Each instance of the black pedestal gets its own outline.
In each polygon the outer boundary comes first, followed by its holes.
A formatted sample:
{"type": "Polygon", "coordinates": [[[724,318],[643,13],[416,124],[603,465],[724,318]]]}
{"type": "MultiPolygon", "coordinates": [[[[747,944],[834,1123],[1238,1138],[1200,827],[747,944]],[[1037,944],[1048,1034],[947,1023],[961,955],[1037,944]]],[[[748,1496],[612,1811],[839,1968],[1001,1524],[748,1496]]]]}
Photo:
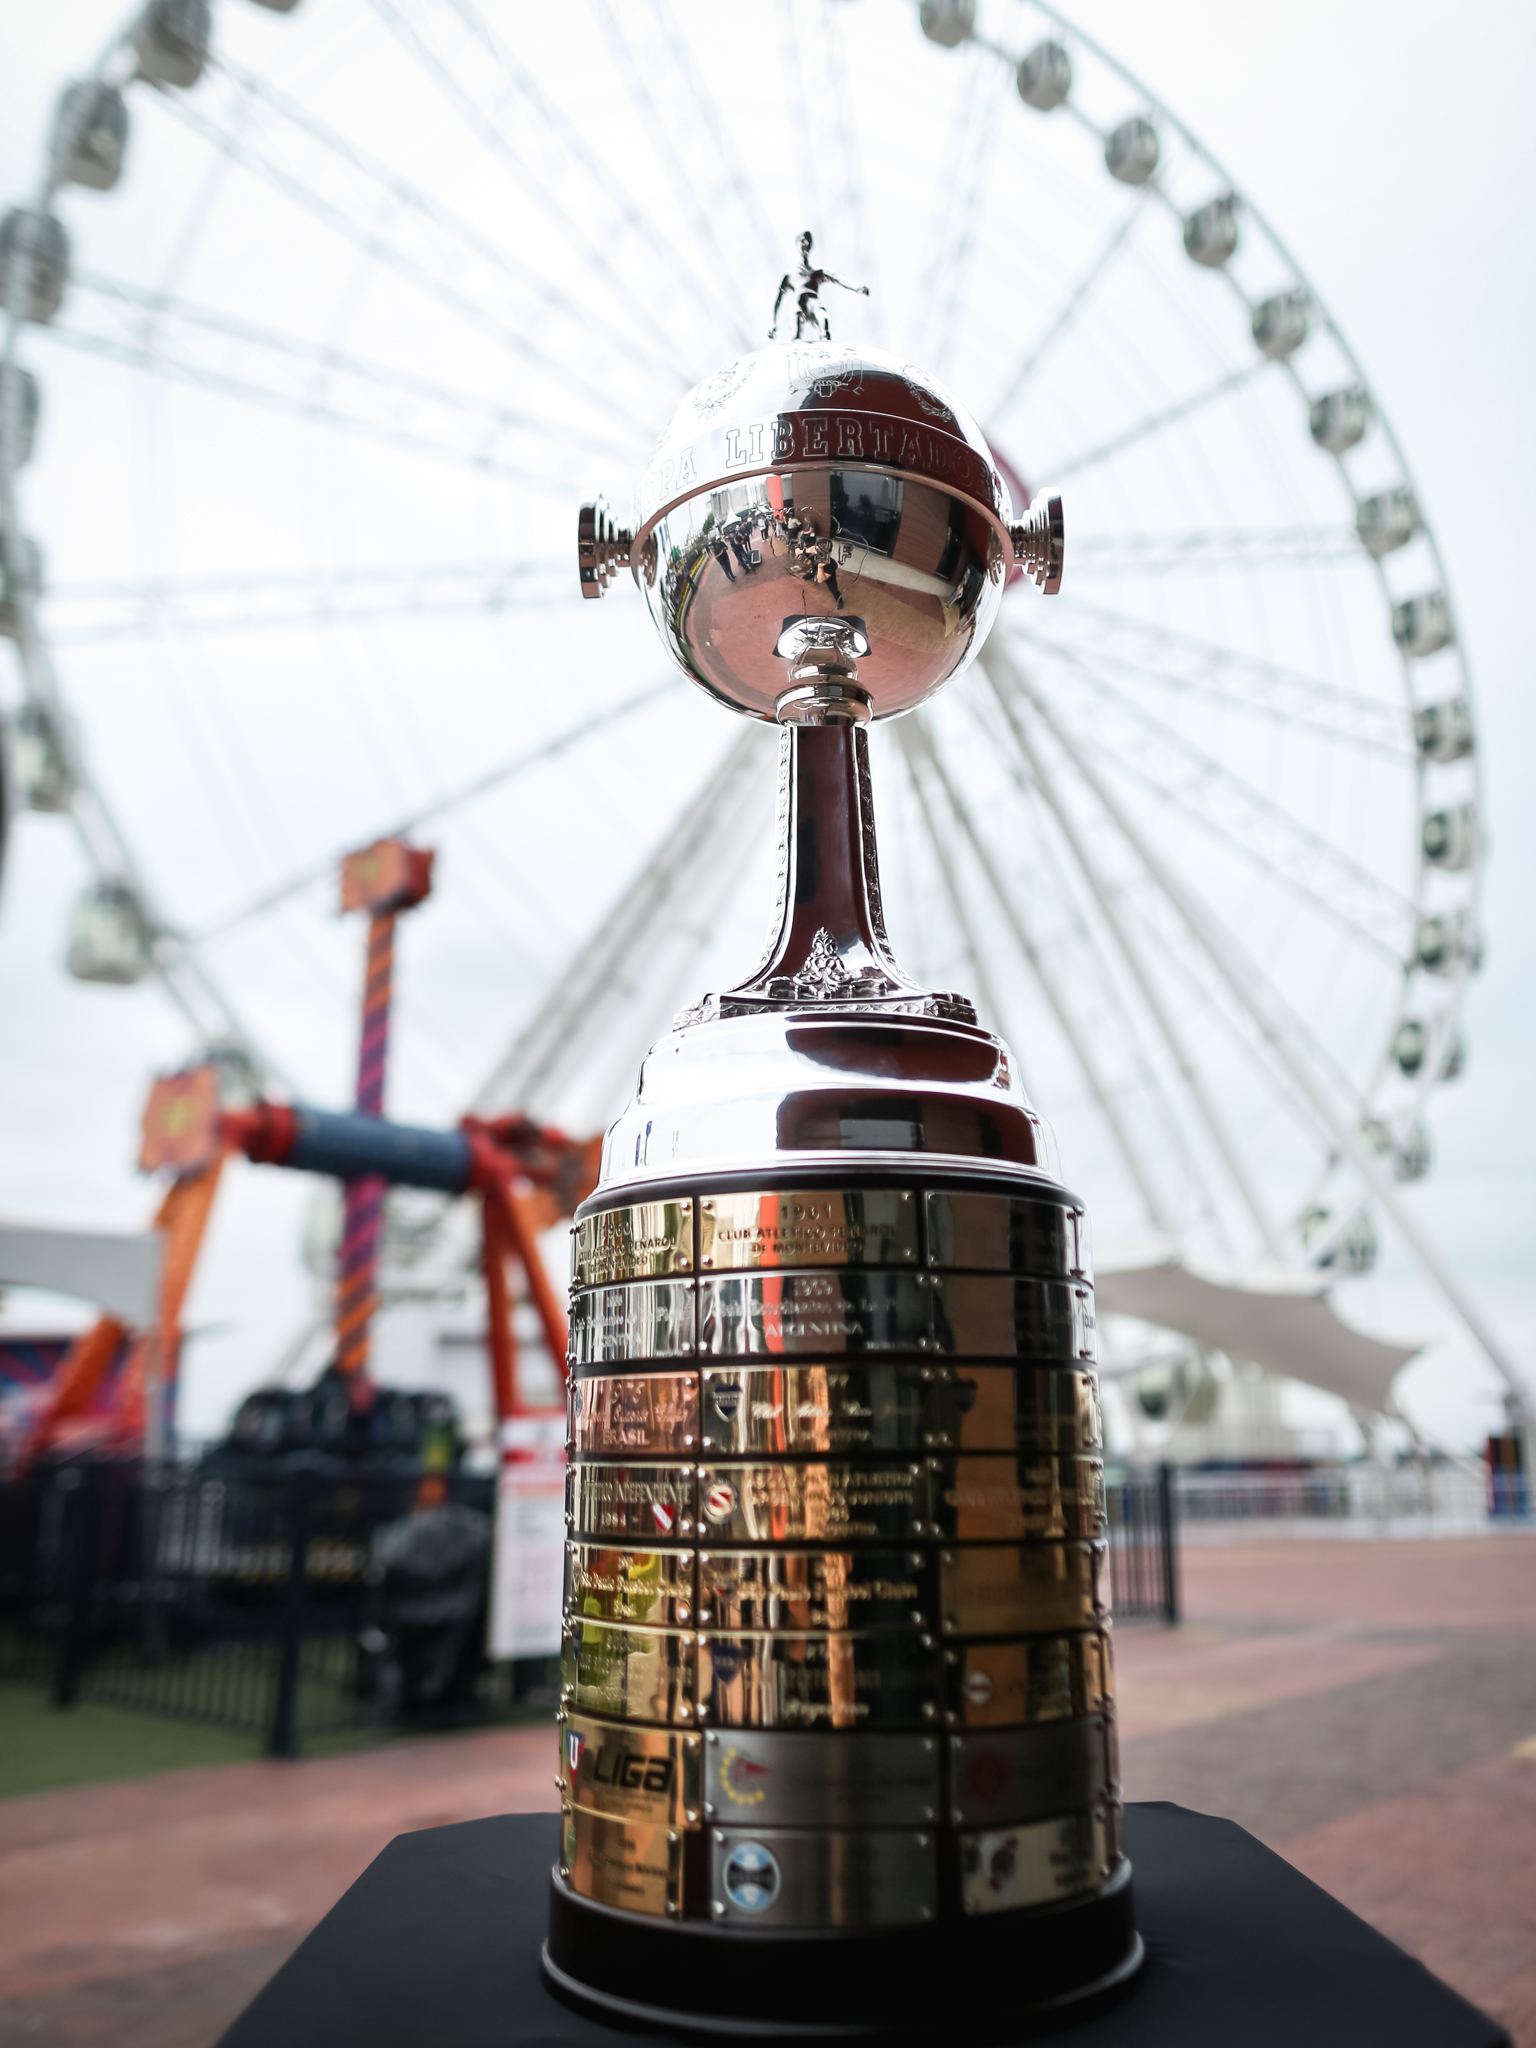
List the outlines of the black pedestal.
{"type": "Polygon", "coordinates": [[[1068,2005],[1086,2012],[1123,1993],[1143,1961],[1143,1947],[1134,1927],[1132,1871],[1128,1861],[1098,1895],[1028,1912],[980,1916],[942,1924],[855,1931],[738,1930],[723,1938],[707,1923],[668,1923],[589,1904],[551,1875],[549,1934],[542,1954],[546,1977],[559,1996],[600,2018],[722,2039],[835,2040],[889,2036],[897,2029],[942,2039],[956,2015],[957,1990],[963,1986],[972,2042],[1010,2039],[1027,2008],[1032,2023],[1057,2020],[1068,2005]]]}
{"type": "MultiPolygon", "coordinates": [[[[1510,2048],[1500,2028],[1237,1826],[1165,1804],[1127,1809],[1127,1846],[1135,1868],[1135,1919],[1147,1945],[1147,1963],[1120,2002],[1084,2018],[1063,2017],[1063,2038],[1080,2048],[1510,2048]]],[[[618,2044],[634,2038],[559,2003],[539,1974],[559,1822],[553,1815],[493,1819],[399,1837],[384,1851],[227,2032],[222,2048],[554,2048],[554,2044],[618,2044]]],[[[957,1976],[950,1996],[948,2024],[926,2039],[971,2048],[998,2034],[957,1976]]],[[[665,1986],[646,1987],[641,1995],[664,1997],[665,1986]]]]}

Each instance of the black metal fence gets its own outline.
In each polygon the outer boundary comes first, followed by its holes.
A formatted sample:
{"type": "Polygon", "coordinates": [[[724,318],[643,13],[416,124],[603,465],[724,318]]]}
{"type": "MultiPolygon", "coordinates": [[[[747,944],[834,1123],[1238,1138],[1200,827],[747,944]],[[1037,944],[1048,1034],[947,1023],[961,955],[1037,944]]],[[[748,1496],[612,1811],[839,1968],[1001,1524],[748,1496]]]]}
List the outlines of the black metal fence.
{"type": "Polygon", "coordinates": [[[492,1481],[455,1475],[429,1512],[418,1509],[416,1479],[391,1476],[352,1481],[303,1469],[269,1477],[173,1468],[157,1474],[106,1464],[75,1466],[0,1485],[0,1680],[47,1687],[60,1707],[88,1700],[194,1720],[261,1737],[273,1755],[296,1755],[305,1740],[420,1708],[467,1719],[485,1703],[481,1652],[491,1543],[492,1481]]]}
{"type": "Polygon", "coordinates": [[[1166,1463],[1151,1473],[1112,1471],[1106,1489],[1110,1536],[1110,1560],[1113,1612],[1118,1621],[1149,1619],[1175,1625],[1180,1615],[1177,1558],[1177,1510],[1173,1470],[1166,1463]]]}

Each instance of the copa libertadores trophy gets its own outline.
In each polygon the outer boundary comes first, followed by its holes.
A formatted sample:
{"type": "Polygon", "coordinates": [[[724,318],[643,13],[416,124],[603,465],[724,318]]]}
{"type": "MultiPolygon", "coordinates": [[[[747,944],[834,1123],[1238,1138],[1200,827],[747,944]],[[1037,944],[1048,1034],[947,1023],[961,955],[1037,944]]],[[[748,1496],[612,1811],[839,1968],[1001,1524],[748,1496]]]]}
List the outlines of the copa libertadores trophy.
{"type": "Polygon", "coordinates": [[[826,338],[809,275],[795,340],[745,356],[692,390],[666,429],[625,530],[597,503],[580,514],[580,581],[594,598],[628,565],[671,653],[701,688],[736,712],[780,725],[777,906],[757,970],[685,1011],[645,1057],[634,1098],[606,1136],[599,1188],[578,1212],[573,1254],[567,1568],[559,1770],[564,1822],[544,1967],[559,1992],[619,2019],[781,2037],[964,2023],[983,2008],[1021,2017],[1122,1983],[1139,1963],[1117,1785],[1095,1324],[1085,1215],[1044,1167],[1040,1128],[1009,1054],[962,995],[922,989],[894,959],[882,917],[866,725],[913,710],[965,667],[986,637],[1015,563],[1049,593],[1060,587],[1061,501],[1041,494],[1019,523],[980,430],[952,396],[908,363],[826,338]]]}

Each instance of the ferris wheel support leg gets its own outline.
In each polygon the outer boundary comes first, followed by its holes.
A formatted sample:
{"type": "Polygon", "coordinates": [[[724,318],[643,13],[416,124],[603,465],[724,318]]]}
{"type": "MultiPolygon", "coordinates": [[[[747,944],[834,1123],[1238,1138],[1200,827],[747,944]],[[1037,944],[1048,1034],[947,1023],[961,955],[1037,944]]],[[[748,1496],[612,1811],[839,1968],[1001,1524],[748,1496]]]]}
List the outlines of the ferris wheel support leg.
{"type": "Polygon", "coordinates": [[[1089,1047],[1088,1035],[1077,1027],[1045,967],[1042,957],[1017,909],[990,854],[918,718],[904,720],[898,730],[905,746],[918,748],[943,791],[1018,946],[1035,977],[1078,1064],[1144,1202],[1149,1217],[1159,1231],[1172,1236],[1173,1224],[1155,1181],[1127,1125],[1107,1081],[1089,1047]]]}
{"type": "Polygon", "coordinates": [[[1328,1139],[1351,1164],[1459,1320],[1507,1385],[1506,1406],[1515,1429],[1526,1435],[1530,1396],[1523,1375],[1419,1224],[1409,1212],[1360,1131],[1340,1111],[1294,1047],[1282,1019],[1260,993],[1263,976],[1236,956],[1208,913],[1188,891],[1124,809],[1111,786],[1025,676],[1020,675],[1017,686],[1160,889],[1258,1031],[1328,1139]]]}
{"type": "Polygon", "coordinates": [[[1283,1258],[1279,1236],[1235,1144],[1186,1047],[1169,1010],[1077,826],[1052,785],[1006,691],[999,684],[993,665],[1017,688],[1017,670],[1008,655],[993,647],[979,664],[1039,792],[1056,819],[1082,875],[1167,1046],[1213,1142],[1269,1254],[1278,1261],[1283,1258]]]}

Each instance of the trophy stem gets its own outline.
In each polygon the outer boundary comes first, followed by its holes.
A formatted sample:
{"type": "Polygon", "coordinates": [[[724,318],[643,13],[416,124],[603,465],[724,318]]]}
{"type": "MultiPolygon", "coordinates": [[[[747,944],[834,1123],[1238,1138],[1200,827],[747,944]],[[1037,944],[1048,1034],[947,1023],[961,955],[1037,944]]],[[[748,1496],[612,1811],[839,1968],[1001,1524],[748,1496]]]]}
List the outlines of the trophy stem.
{"type": "Polygon", "coordinates": [[[886,932],[881,901],[867,731],[861,724],[830,723],[787,726],[781,731],[778,820],[778,898],[768,941],[756,974],[728,994],[773,1001],[878,998],[917,991],[894,959],[886,932]]]}

